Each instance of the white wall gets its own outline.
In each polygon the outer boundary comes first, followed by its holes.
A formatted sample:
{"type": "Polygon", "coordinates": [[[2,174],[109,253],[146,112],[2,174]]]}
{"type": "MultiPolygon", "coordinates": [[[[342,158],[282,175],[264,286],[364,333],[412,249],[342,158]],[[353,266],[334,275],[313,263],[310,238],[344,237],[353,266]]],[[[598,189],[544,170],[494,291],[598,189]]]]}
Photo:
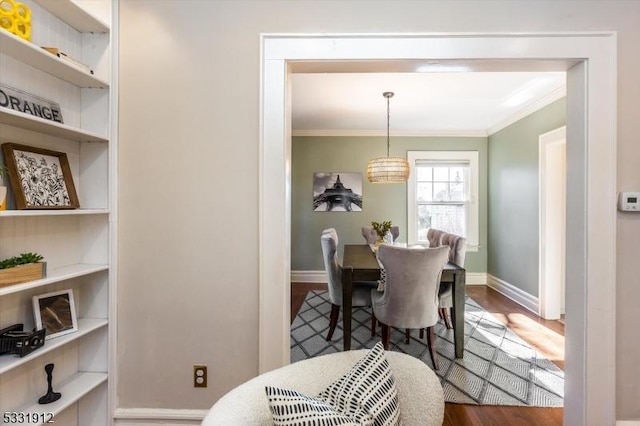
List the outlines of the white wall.
{"type": "MultiPolygon", "coordinates": [[[[123,408],[192,409],[206,408],[229,389],[258,372],[258,248],[258,157],[260,33],[472,32],[507,32],[619,30],[618,174],[620,191],[640,189],[640,146],[635,142],[640,129],[636,116],[640,106],[640,89],[635,81],[640,72],[640,59],[635,46],[640,39],[640,2],[618,1],[575,2],[571,1],[460,1],[388,1],[296,2],[288,1],[120,0],[120,153],[118,341],[118,406],[123,408]],[[191,387],[192,364],[209,364],[209,389],[191,387]]],[[[640,295],[635,265],[636,241],[640,240],[639,217],[620,213],[618,220],[617,392],[617,419],[640,419],[640,369],[635,360],[640,358],[636,327],[640,322],[640,312],[635,307],[640,295]]]]}

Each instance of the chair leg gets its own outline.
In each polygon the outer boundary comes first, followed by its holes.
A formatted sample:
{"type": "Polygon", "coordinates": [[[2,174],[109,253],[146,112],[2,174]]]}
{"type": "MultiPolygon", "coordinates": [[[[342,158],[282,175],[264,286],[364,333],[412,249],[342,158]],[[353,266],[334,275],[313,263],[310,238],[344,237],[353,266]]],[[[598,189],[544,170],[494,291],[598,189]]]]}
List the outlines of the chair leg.
{"type": "Polygon", "coordinates": [[[435,334],[433,328],[434,327],[428,327],[427,330],[427,342],[430,355],[433,365],[435,370],[438,370],[438,364],[436,355],[434,347],[435,343],[435,334]]]}
{"type": "Polygon", "coordinates": [[[388,325],[381,323],[382,327],[382,340],[383,346],[385,350],[388,350],[390,345],[390,333],[391,329],[388,325]]]}
{"type": "Polygon", "coordinates": [[[424,328],[420,328],[419,333],[419,335],[420,339],[424,339],[424,328]]]}
{"type": "Polygon", "coordinates": [[[409,329],[405,329],[405,343],[408,344],[410,343],[410,334],[411,330],[409,329]]]}
{"type": "Polygon", "coordinates": [[[329,331],[327,337],[326,336],[326,341],[330,341],[337,325],[340,307],[339,305],[332,304],[332,307],[330,315],[329,331]]]}
{"type": "Polygon", "coordinates": [[[439,315],[443,320],[447,329],[451,329],[453,328],[450,320],[450,308],[439,308],[439,315]]]}

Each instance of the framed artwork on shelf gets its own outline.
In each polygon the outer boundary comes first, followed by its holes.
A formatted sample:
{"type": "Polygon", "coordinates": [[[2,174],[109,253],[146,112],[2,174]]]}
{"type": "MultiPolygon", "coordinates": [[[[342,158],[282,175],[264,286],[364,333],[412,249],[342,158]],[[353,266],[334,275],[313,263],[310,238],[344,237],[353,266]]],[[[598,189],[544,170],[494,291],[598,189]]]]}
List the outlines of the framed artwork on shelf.
{"type": "Polygon", "coordinates": [[[12,143],[4,143],[2,147],[5,163],[9,171],[9,179],[14,193],[17,209],[21,210],[30,209],[74,209],[80,207],[68,160],[66,153],[12,143]]]}
{"type": "Polygon", "coordinates": [[[313,178],[313,211],[340,211],[345,212],[362,211],[362,173],[336,172],[315,172],[313,178]]]}
{"type": "Polygon", "coordinates": [[[36,329],[41,330],[43,327],[46,331],[45,340],[75,332],[78,330],[73,291],[70,289],[33,296],[33,305],[36,329]]]}

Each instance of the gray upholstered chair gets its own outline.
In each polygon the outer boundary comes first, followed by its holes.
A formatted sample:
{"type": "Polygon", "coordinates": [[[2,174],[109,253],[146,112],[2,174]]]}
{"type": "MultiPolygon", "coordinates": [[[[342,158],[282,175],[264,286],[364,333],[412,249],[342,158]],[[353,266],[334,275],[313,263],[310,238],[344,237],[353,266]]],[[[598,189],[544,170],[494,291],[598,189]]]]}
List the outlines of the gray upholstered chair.
{"type": "MultiPolygon", "coordinates": [[[[374,244],[378,240],[378,236],[375,230],[372,226],[363,226],[361,231],[363,236],[368,244],[374,244]]],[[[399,226],[392,226],[390,229],[391,235],[393,236],[394,242],[399,236],[399,226]]]]}
{"type": "Polygon", "coordinates": [[[429,245],[429,247],[437,247],[441,246],[442,237],[446,232],[441,230],[430,228],[427,232],[427,238],[429,245]]]}
{"type": "Polygon", "coordinates": [[[382,339],[385,349],[389,349],[390,327],[409,329],[427,329],[428,338],[427,342],[434,368],[438,368],[434,348],[434,333],[432,327],[438,320],[438,290],[443,268],[448,261],[449,247],[445,246],[434,248],[408,248],[386,245],[381,245],[378,252],[378,257],[385,270],[386,276],[384,292],[372,291],[371,296],[374,316],[382,324],[382,339]]]}
{"type": "MultiPolygon", "coordinates": [[[[449,262],[457,265],[461,267],[464,267],[466,252],[467,239],[461,236],[444,232],[441,234],[440,246],[447,246],[450,248],[449,257],[449,262]]],[[[452,327],[450,316],[450,312],[453,305],[452,288],[452,283],[442,283],[439,292],[439,315],[444,321],[447,328],[451,329],[452,327]]]]}
{"type": "MultiPolygon", "coordinates": [[[[336,327],[343,296],[342,291],[342,271],[337,253],[338,243],[338,236],[334,227],[323,230],[321,237],[321,243],[325,270],[327,274],[329,298],[331,302],[332,306],[330,317],[329,331],[326,340],[331,340],[336,327]]],[[[352,307],[371,306],[371,290],[377,287],[377,282],[353,282],[352,307]]],[[[372,317],[372,335],[375,330],[375,317],[372,317]]]]}

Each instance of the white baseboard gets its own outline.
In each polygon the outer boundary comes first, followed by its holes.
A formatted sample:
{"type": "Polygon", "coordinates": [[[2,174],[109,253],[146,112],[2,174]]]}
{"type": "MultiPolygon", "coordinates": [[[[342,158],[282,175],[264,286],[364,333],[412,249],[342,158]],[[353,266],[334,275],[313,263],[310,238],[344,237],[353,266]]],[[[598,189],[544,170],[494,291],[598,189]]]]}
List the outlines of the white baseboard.
{"type": "Polygon", "coordinates": [[[640,419],[636,420],[620,420],[616,421],[616,426],[640,426],[640,419]]]}
{"type": "Polygon", "coordinates": [[[466,285],[486,285],[487,283],[487,274],[485,273],[473,273],[467,272],[465,276],[466,278],[466,285]]]}
{"type": "Polygon", "coordinates": [[[487,274],[487,285],[495,290],[529,310],[537,315],[538,314],[539,300],[538,298],[529,294],[509,283],[491,275],[492,274],[487,274]]]}
{"type": "Polygon", "coordinates": [[[300,283],[328,283],[327,276],[324,270],[320,271],[291,271],[291,282],[300,283]]]}
{"type": "Polygon", "coordinates": [[[139,408],[118,408],[114,414],[114,425],[119,426],[163,425],[164,426],[171,426],[200,425],[209,410],[175,409],[161,409],[139,408]]]}
{"type": "MultiPolygon", "coordinates": [[[[291,282],[300,283],[327,283],[327,277],[325,271],[291,271],[291,282]]],[[[466,273],[466,285],[485,285],[487,282],[487,273],[466,273]]]]}

